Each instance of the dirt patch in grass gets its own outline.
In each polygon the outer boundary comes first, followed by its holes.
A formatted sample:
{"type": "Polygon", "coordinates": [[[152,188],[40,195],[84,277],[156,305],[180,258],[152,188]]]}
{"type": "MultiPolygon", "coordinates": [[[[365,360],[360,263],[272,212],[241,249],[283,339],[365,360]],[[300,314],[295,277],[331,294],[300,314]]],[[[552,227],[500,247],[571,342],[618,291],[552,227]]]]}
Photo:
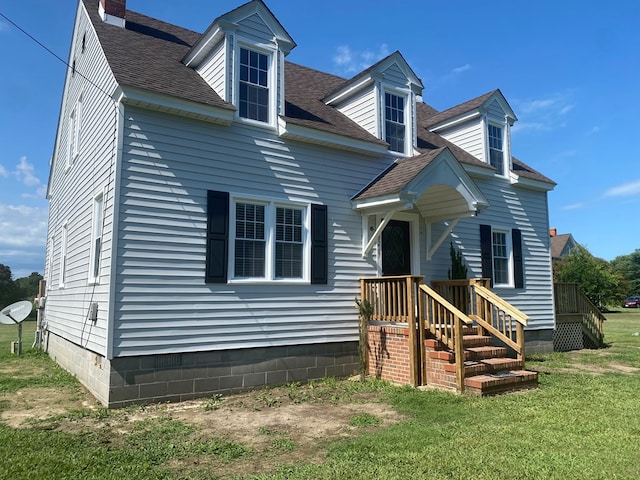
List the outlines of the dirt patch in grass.
{"type": "Polygon", "coordinates": [[[35,427],[75,434],[99,431],[104,441],[113,445],[124,445],[126,439],[140,422],[158,419],[175,421],[195,426],[195,433],[188,441],[201,442],[221,442],[222,448],[235,447],[241,452],[229,459],[223,450],[221,454],[200,454],[172,460],[165,466],[183,478],[227,478],[239,475],[270,473],[283,464],[317,463],[323,460],[328,442],[334,439],[354,436],[401,421],[403,417],[387,404],[379,400],[384,396],[375,392],[346,392],[345,386],[338,381],[336,387],[315,387],[311,385],[299,385],[261,390],[223,397],[219,396],[178,403],[169,403],[115,410],[103,409],[86,391],[81,394],[64,389],[42,388],[24,388],[15,393],[2,395],[2,409],[0,419],[11,428],[35,427]],[[375,425],[355,426],[351,419],[364,415],[376,417],[375,425]]]}

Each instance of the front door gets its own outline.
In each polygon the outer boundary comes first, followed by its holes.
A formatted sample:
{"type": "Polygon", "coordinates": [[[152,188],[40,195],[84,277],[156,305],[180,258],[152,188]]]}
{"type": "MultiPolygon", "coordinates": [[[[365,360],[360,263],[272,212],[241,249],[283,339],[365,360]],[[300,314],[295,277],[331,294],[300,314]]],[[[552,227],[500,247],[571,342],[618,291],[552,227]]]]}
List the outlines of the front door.
{"type": "Polygon", "coordinates": [[[382,232],[382,276],[411,275],[410,233],[410,226],[409,222],[396,220],[391,220],[382,232]]]}

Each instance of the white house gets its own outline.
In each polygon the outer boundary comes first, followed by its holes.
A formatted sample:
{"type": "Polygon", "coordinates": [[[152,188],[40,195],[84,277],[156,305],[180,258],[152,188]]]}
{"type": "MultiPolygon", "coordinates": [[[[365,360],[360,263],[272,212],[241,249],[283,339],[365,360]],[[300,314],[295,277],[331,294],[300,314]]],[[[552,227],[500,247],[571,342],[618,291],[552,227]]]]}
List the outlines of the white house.
{"type": "Polygon", "coordinates": [[[125,0],[79,0],[47,194],[50,204],[46,267],[46,345],[51,356],[80,379],[104,404],[115,407],[158,400],[179,400],[285,382],[351,374],[357,369],[358,312],[353,301],[360,293],[359,278],[384,275],[424,275],[426,282],[447,278],[451,242],[462,252],[471,277],[491,277],[494,292],[530,316],[526,334],[528,350],[551,350],[554,321],[547,196],[555,183],[513,157],[510,130],[517,117],[498,89],[440,113],[423,102],[423,84],[398,51],[348,80],[286,61],[296,44],[262,0],[254,0],[218,17],[202,35],[126,9],[125,0]]]}

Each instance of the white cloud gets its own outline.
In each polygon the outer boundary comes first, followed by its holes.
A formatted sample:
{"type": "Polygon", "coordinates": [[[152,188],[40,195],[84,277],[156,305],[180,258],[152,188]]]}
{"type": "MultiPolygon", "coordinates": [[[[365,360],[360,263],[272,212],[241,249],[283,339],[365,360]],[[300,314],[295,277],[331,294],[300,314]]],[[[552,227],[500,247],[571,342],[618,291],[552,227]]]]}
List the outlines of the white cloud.
{"type": "Polygon", "coordinates": [[[333,58],[334,63],[342,75],[352,75],[361,71],[369,67],[373,64],[389,55],[389,49],[387,44],[381,44],[377,51],[368,50],[360,51],[354,51],[350,46],[344,45],[336,48],[336,53],[333,58]]]}
{"type": "Polygon", "coordinates": [[[586,134],[587,136],[596,134],[597,133],[602,129],[598,126],[593,126],[586,134]]]}
{"type": "Polygon", "coordinates": [[[16,166],[16,175],[19,181],[20,181],[26,186],[33,187],[42,185],[40,179],[34,175],[35,169],[33,164],[29,163],[26,156],[22,156],[20,159],[20,163],[16,166]]]}
{"type": "Polygon", "coordinates": [[[624,197],[640,195],[640,180],[635,181],[627,183],[611,188],[604,193],[604,196],[608,197],[615,196],[624,196],[624,197]]]}
{"type": "Polygon", "coordinates": [[[585,204],[583,203],[576,203],[574,204],[566,205],[561,207],[561,210],[573,210],[580,209],[585,207],[585,204]]]}
{"type": "Polygon", "coordinates": [[[27,276],[32,272],[38,272],[43,273],[47,230],[47,207],[31,207],[23,205],[16,205],[0,204],[0,263],[10,267],[14,279],[27,276]]]}
{"type": "Polygon", "coordinates": [[[8,172],[4,166],[0,164],[0,176],[5,177],[5,178],[9,176],[8,172]]]}
{"type": "Polygon", "coordinates": [[[555,129],[567,127],[567,116],[576,106],[570,101],[571,95],[569,91],[565,93],[558,93],[539,98],[518,101],[517,98],[513,103],[520,120],[514,124],[513,132],[551,131],[555,129]]]}
{"type": "Polygon", "coordinates": [[[472,68],[470,64],[467,63],[467,64],[461,66],[453,69],[452,72],[454,74],[459,74],[469,70],[472,68]]]}
{"type": "Polygon", "coordinates": [[[33,207],[22,205],[16,205],[0,204],[0,251],[4,250],[7,246],[16,247],[42,246],[46,244],[47,226],[47,207],[33,207]]]}

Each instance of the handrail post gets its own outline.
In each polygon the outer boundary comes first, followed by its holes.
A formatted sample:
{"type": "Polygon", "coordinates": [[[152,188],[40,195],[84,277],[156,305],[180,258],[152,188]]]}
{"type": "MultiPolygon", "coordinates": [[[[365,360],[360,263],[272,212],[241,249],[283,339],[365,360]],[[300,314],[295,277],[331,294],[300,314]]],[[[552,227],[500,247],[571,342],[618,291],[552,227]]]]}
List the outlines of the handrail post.
{"type": "Polygon", "coordinates": [[[464,356],[464,346],[462,322],[457,316],[454,320],[454,327],[455,335],[454,339],[455,343],[456,380],[456,385],[457,389],[460,393],[464,393],[464,365],[465,361],[464,356]]]}
{"type": "Polygon", "coordinates": [[[419,353],[417,347],[415,303],[415,290],[413,284],[413,278],[409,276],[406,279],[406,295],[405,304],[407,311],[407,316],[410,365],[410,376],[413,386],[418,386],[419,384],[418,374],[419,370],[417,367],[420,361],[419,353]]]}
{"type": "Polygon", "coordinates": [[[520,322],[516,322],[516,340],[519,347],[519,352],[517,352],[517,359],[524,362],[525,358],[525,353],[524,330],[524,326],[520,322]]]}

